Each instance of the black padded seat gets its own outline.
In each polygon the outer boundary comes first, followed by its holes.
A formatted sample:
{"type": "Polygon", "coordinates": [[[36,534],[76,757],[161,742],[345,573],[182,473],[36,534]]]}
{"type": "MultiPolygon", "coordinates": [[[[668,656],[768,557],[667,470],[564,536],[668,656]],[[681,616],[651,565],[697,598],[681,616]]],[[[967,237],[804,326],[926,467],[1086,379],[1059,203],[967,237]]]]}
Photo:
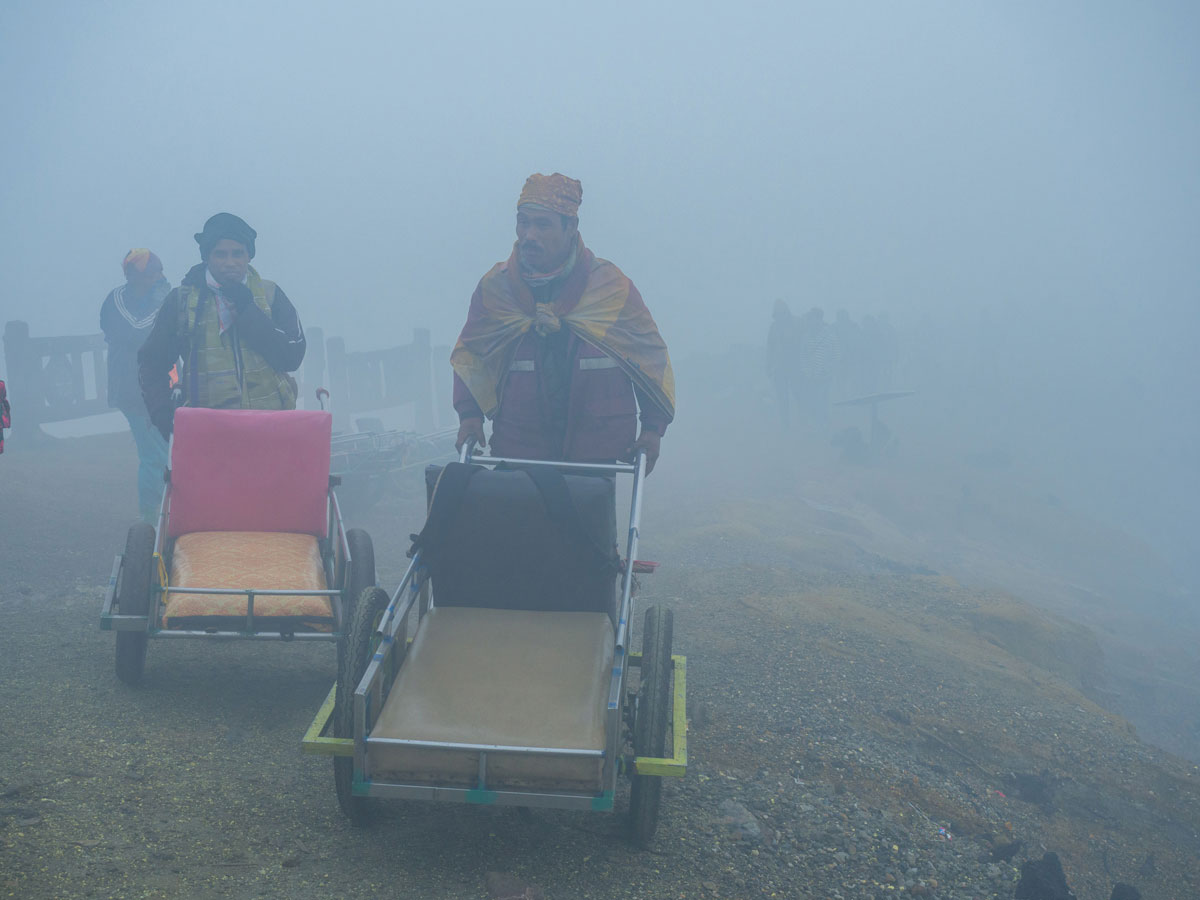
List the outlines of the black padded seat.
{"type": "Polygon", "coordinates": [[[614,618],[619,560],[616,548],[615,487],[612,477],[560,473],[550,468],[492,468],[451,463],[445,467],[431,466],[425,470],[431,506],[425,529],[415,542],[431,574],[434,602],[437,606],[543,611],[602,612],[614,618]]]}

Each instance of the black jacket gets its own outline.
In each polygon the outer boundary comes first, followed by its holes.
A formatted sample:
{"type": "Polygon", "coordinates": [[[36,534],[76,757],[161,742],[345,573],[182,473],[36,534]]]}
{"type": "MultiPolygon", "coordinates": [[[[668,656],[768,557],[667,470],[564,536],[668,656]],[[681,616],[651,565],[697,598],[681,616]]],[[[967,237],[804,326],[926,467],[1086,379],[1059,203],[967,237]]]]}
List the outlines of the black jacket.
{"type": "MultiPolygon", "coordinates": [[[[138,353],[139,380],[144,401],[152,422],[166,435],[170,433],[174,410],[169,379],[169,371],[188,350],[187,336],[180,331],[180,288],[175,288],[166,296],[150,333],[138,353]]],[[[304,333],[296,310],[281,288],[277,286],[269,317],[254,303],[248,293],[235,301],[237,338],[258,353],[277,372],[291,372],[299,368],[306,350],[304,333]]],[[[201,263],[189,270],[180,287],[200,287],[202,297],[213,295],[206,281],[205,264],[201,263]]]]}

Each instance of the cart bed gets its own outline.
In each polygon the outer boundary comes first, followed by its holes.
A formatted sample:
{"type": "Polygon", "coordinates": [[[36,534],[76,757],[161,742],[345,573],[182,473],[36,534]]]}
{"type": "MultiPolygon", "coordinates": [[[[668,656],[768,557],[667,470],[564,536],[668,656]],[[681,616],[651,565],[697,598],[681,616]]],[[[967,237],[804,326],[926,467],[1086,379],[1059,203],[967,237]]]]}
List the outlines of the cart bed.
{"type": "MultiPolygon", "coordinates": [[[[605,718],[614,644],[612,624],[606,613],[507,610],[441,606],[427,613],[368,739],[369,770],[373,779],[453,787],[475,787],[480,776],[479,750],[418,747],[385,743],[388,738],[488,746],[603,751],[606,745],[605,718]]],[[[488,788],[500,790],[539,789],[596,792],[602,788],[603,756],[559,756],[546,752],[500,752],[490,749],[486,761],[488,788]]]]}

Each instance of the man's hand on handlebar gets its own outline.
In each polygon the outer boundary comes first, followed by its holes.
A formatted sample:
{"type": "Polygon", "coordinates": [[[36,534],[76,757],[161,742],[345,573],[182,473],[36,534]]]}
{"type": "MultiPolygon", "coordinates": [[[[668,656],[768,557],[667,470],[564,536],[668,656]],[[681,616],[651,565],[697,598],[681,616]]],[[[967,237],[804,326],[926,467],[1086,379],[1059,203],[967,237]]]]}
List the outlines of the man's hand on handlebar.
{"type": "Polygon", "coordinates": [[[461,450],[462,446],[469,440],[473,440],[478,447],[486,447],[487,439],[484,433],[483,418],[469,417],[461,420],[455,444],[456,450],[461,450]]]}
{"type": "Polygon", "coordinates": [[[649,429],[643,429],[640,436],[627,452],[631,458],[635,458],[639,450],[644,451],[646,455],[646,475],[651,473],[659,456],[661,440],[661,435],[656,431],[649,429]]]}

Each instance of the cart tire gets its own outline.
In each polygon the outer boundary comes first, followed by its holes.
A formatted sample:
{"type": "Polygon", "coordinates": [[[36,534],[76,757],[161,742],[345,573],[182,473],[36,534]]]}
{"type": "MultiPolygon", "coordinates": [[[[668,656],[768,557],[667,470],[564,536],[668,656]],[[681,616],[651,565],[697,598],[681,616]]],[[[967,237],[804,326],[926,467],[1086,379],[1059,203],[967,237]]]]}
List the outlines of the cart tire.
{"type": "MultiPolygon", "coordinates": [[[[667,607],[653,606],[647,609],[642,639],[642,659],[637,711],[634,723],[633,748],[636,756],[664,757],[666,748],[666,738],[671,711],[670,690],[672,671],[673,612],[667,607]]],[[[635,774],[631,790],[630,807],[630,837],[638,847],[648,847],[657,827],[662,787],[661,777],[635,774]]]]}
{"type": "Polygon", "coordinates": [[[354,617],[353,612],[362,593],[376,584],[375,565],[372,540],[367,532],[361,529],[349,529],[346,534],[351,560],[350,570],[341,584],[343,590],[342,601],[342,616],[341,629],[345,635],[337,644],[337,651],[339,675],[343,662],[347,638],[354,617]]]}
{"type": "MultiPolygon", "coordinates": [[[[353,694],[375,650],[374,632],[390,601],[387,591],[377,587],[370,587],[361,594],[354,606],[354,612],[339,663],[333,719],[335,737],[351,739],[354,735],[353,694]]],[[[365,827],[373,820],[374,804],[367,798],[352,795],[354,757],[338,756],[333,759],[335,783],[339,805],[354,826],[365,827]]]]}
{"type": "MultiPolygon", "coordinates": [[[[117,597],[118,613],[124,615],[149,615],[155,569],[154,564],[155,530],[151,525],[139,522],[130,527],[121,566],[121,577],[117,597]]],[[[147,651],[148,631],[116,631],[116,674],[121,681],[129,685],[137,685],[142,678],[147,651]]]]}

